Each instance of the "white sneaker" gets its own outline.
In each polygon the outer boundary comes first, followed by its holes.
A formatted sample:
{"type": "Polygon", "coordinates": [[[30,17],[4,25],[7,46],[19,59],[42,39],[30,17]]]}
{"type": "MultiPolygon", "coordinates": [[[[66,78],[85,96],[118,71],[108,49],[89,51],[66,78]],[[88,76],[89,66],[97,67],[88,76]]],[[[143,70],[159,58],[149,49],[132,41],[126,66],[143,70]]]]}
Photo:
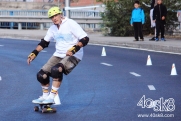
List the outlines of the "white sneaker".
{"type": "Polygon", "coordinates": [[[42,96],[41,96],[37,99],[32,100],[32,103],[36,103],[39,104],[43,102],[45,99],[46,101],[46,98],[42,96]]]}
{"type": "Polygon", "coordinates": [[[43,103],[41,104],[47,104],[54,103],[54,99],[53,99],[49,97],[41,102],[43,103]]]}

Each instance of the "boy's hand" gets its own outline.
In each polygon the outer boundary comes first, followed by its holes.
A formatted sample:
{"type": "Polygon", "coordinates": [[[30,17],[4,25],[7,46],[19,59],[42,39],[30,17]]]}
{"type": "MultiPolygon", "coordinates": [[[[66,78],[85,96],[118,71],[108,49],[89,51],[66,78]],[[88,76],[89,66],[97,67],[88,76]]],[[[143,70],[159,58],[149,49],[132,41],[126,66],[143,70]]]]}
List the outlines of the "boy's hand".
{"type": "Polygon", "coordinates": [[[130,25],[133,26],[133,24],[130,25]]]}
{"type": "Polygon", "coordinates": [[[165,20],[165,16],[164,17],[163,15],[162,20],[165,20]]]}

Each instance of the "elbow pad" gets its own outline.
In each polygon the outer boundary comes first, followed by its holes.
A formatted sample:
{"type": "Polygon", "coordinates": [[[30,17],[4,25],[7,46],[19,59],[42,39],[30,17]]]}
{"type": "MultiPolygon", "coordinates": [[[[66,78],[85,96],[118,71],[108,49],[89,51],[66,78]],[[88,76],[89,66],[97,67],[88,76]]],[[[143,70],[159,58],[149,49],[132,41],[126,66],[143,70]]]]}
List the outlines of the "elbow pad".
{"type": "Polygon", "coordinates": [[[81,42],[83,45],[83,47],[87,45],[89,41],[89,38],[87,37],[85,37],[80,40],[78,41],[81,42]]]}
{"type": "Polygon", "coordinates": [[[48,42],[43,39],[41,39],[41,42],[37,45],[40,45],[43,49],[47,47],[48,47],[48,46],[50,42],[48,42]]]}

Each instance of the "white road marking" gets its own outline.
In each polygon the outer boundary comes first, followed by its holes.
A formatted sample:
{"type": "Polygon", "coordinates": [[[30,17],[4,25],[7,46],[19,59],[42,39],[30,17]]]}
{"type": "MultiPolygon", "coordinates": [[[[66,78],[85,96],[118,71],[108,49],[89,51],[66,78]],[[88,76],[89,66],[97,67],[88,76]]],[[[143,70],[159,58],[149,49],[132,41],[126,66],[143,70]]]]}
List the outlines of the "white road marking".
{"type": "Polygon", "coordinates": [[[138,77],[142,75],[140,75],[134,72],[130,72],[130,74],[131,74],[138,77]]]}
{"type": "Polygon", "coordinates": [[[103,65],[109,66],[113,66],[113,65],[106,63],[100,63],[103,65]]]}
{"type": "Polygon", "coordinates": [[[40,52],[48,52],[44,50],[43,50],[40,52]]]}
{"type": "Polygon", "coordinates": [[[148,88],[151,90],[156,90],[154,86],[152,85],[148,85],[148,88]]]}
{"type": "Polygon", "coordinates": [[[0,45],[0,46],[4,46],[5,45],[0,45]]]}
{"type": "Polygon", "coordinates": [[[110,45],[98,44],[94,44],[88,43],[91,45],[104,46],[112,47],[121,48],[127,49],[140,50],[152,52],[162,53],[171,54],[181,55],[181,53],[168,52],[160,51],[153,50],[147,49],[138,48],[128,47],[118,46],[110,45]]]}
{"type": "Polygon", "coordinates": [[[0,77],[0,82],[2,79],[0,75],[0,77]]]}

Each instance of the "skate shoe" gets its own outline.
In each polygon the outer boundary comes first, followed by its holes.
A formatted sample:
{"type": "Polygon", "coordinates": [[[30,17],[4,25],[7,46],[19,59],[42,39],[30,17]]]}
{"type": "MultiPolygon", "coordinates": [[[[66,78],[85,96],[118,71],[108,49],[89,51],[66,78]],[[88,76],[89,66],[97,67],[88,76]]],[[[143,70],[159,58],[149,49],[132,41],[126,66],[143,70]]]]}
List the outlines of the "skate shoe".
{"type": "Polygon", "coordinates": [[[32,103],[35,103],[39,104],[43,102],[46,98],[42,96],[41,96],[37,99],[32,100],[32,103]]]}
{"type": "Polygon", "coordinates": [[[165,38],[161,38],[161,41],[166,41],[165,38]]]}
{"type": "Polygon", "coordinates": [[[159,38],[155,38],[155,41],[159,41],[159,38]]]}
{"type": "Polygon", "coordinates": [[[43,101],[41,102],[44,104],[54,103],[54,99],[50,98],[48,98],[43,101]]]}
{"type": "Polygon", "coordinates": [[[148,40],[150,41],[154,41],[155,39],[155,37],[154,37],[150,39],[148,40]]]}

